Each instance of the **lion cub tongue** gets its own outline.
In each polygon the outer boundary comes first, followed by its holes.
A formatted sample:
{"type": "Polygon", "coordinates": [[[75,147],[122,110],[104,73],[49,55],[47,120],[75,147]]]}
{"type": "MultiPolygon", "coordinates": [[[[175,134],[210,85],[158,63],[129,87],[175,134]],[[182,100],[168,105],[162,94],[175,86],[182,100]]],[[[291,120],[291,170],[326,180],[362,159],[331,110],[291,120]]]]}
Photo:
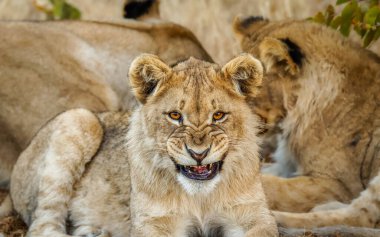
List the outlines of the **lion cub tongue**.
{"type": "Polygon", "coordinates": [[[206,165],[204,166],[193,166],[191,167],[191,171],[195,172],[200,174],[208,172],[208,169],[206,165]]]}

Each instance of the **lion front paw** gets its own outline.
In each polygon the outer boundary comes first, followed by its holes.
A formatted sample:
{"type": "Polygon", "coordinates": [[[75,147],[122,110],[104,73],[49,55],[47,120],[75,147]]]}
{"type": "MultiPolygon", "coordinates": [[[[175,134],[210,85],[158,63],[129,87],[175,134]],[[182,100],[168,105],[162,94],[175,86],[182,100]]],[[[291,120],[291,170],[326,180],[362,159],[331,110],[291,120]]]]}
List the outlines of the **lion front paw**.
{"type": "Polygon", "coordinates": [[[89,233],[82,235],[78,235],[81,237],[111,237],[111,236],[108,231],[103,230],[99,230],[99,231],[89,233]]]}
{"type": "Polygon", "coordinates": [[[78,228],[74,231],[74,235],[80,237],[111,237],[110,233],[109,232],[105,230],[92,227],[84,226],[78,228]]]}
{"type": "Polygon", "coordinates": [[[111,236],[107,231],[101,230],[102,231],[87,233],[89,234],[80,235],[80,237],[111,237],[111,236]]]}

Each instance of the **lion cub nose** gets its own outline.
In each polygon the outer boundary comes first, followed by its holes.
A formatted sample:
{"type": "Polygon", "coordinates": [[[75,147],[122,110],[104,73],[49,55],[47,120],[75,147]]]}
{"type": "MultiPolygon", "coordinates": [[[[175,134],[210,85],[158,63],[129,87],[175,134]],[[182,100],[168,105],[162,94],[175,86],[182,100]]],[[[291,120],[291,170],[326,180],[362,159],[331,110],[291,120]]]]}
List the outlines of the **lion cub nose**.
{"type": "Polygon", "coordinates": [[[194,151],[193,150],[186,147],[187,151],[190,155],[192,158],[198,162],[202,161],[207,155],[210,149],[209,148],[205,150],[200,153],[198,153],[194,151]]]}

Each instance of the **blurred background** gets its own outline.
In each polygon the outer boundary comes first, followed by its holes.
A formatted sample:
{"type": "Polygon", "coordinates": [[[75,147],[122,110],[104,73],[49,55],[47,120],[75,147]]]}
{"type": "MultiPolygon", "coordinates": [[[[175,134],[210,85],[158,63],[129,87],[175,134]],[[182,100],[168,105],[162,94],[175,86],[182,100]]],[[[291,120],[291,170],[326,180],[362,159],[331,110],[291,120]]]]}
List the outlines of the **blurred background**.
{"type": "MultiPolygon", "coordinates": [[[[262,16],[265,18],[273,20],[291,19],[304,19],[314,16],[320,11],[324,11],[329,4],[335,5],[336,0],[224,0],[161,0],[159,6],[160,18],[180,24],[192,30],[206,49],[217,63],[223,64],[241,51],[237,42],[234,37],[231,26],[234,18],[238,15],[246,16],[251,15],[262,16]]],[[[43,20],[47,19],[46,12],[50,10],[52,2],[66,2],[78,9],[82,20],[111,21],[119,21],[123,19],[123,10],[127,1],[123,0],[12,0],[0,0],[0,20],[43,20]]],[[[369,48],[380,55],[380,47],[378,42],[369,46],[369,48]]],[[[361,38],[354,34],[349,35],[359,42],[361,38]]],[[[338,5],[337,10],[341,10],[338,5]]]]}

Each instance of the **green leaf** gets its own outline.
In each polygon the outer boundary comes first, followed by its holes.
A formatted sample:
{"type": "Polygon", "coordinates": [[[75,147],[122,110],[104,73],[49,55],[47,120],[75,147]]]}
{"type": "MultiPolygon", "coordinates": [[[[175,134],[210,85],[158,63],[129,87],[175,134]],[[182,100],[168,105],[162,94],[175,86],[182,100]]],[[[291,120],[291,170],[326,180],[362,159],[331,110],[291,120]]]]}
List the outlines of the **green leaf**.
{"type": "Polygon", "coordinates": [[[326,10],[326,18],[325,16],[326,20],[325,18],[326,22],[326,25],[330,25],[330,24],[333,19],[335,15],[335,10],[333,6],[332,5],[328,5],[327,9],[326,10]]]}
{"type": "Polygon", "coordinates": [[[349,0],[337,0],[336,3],[336,5],[340,5],[344,3],[351,1],[349,0]]]}
{"type": "Polygon", "coordinates": [[[81,15],[80,11],[76,8],[69,4],[65,3],[65,5],[63,7],[63,12],[61,20],[62,19],[80,19],[81,15]]]}
{"type": "Polygon", "coordinates": [[[339,29],[342,34],[347,37],[350,33],[351,25],[351,20],[352,22],[354,12],[357,10],[358,6],[356,1],[354,0],[351,1],[351,2],[346,5],[342,11],[341,18],[342,16],[342,21],[341,25],[339,29]]]}
{"type": "Polygon", "coordinates": [[[330,27],[334,28],[335,29],[336,29],[341,25],[342,21],[342,20],[341,16],[338,16],[332,20],[330,24],[330,27]]]}
{"type": "Polygon", "coordinates": [[[364,29],[359,25],[355,26],[354,27],[355,33],[356,31],[358,35],[362,38],[364,37],[367,31],[368,30],[364,29]]]}
{"type": "Polygon", "coordinates": [[[379,39],[380,37],[380,27],[378,27],[375,32],[375,34],[373,40],[375,41],[379,39]]]}
{"type": "Polygon", "coordinates": [[[352,21],[353,29],[354,27],[355,32],[361,36],[361,38],[363,38],[366,32],[366,30],[363,26],[362,22],[363,20],[364,14],[361,8],[359,7],[357,7],[354,13],[352,21]]]}
{"type": "Polygon", "coordinates": [[[379,0],[370,0],[370,2],[369,6],[371,7],[379,5],[379,0]]]}
{"type": "Polygon", "coordinates": [[[344,36],[348,37],[350,33],[351,28],[351,24],[346,22],[343,22],[340,27],[339,30],[344,36]]]}
{"type": "Polygon", "coordinates": [[[57,20],[68,19],[78,19],[81,17],[81,13],[80,12],[77,8],[72,5],[68,3],[64,0],[50,0],[50,1],[53,5],[53,9],[52,13],[53,19],[57,20]]]}
{"type": "Polygon", "coordinates": [[[374,6],[369,9],[364,16],[364,23],[369,24],[371,26],[375,25],[376,22],[378,17],[380,16],[380,10],[378,6],[374,6]]]}
{"type": "Polygon", "coordinates": [[[357,7],[354,12],[353,15],[353,21],[355,21],[357,23],[361,23],[363,20],[364,14],[361,8],[359,7],[357,7]]]}
{"type": "Polygon", "coordinates": [[[319,12],[314,16],[313,21],[315,22],[323,24],[325,23],[325,17],[323,13],[321,12],[319,12]]]}
{"type": "Polygon", "coordinates": [[[324,12],[318,12],[315,16],[310,19],[316,22],[324,24],[329,26],[340,31],[342,35],[346,36],[346,37],[350,35],[351,30],[353,30],[362,38],[363,46],[367,47],[369,45],[374,41],[380,39],[380,0],[337,0],[335,5],[341,5],[345,4],[340,14],[337,16],[336,10],[333,5],[329,5],[324,12]]]}
{"type": "Polygon", "coordinates": [[[364,37],[363,43],[363,47],[365,47],[369,46],[369,45],[373,40],[375,35],[375,31],[371,30],[369,30],[364,37]]]}
{"type": "Polygon", "coordinates": [[[63,10],[64,0],[51,0],[51,1],[53,5],[53,13],[54,19],[61,19],[61,18],[63,14],[63,10]]]}

